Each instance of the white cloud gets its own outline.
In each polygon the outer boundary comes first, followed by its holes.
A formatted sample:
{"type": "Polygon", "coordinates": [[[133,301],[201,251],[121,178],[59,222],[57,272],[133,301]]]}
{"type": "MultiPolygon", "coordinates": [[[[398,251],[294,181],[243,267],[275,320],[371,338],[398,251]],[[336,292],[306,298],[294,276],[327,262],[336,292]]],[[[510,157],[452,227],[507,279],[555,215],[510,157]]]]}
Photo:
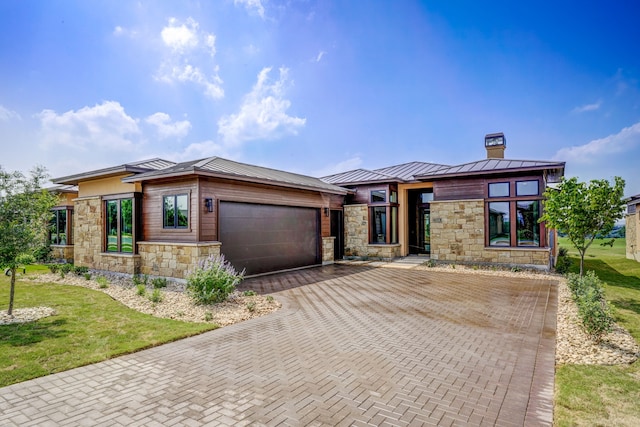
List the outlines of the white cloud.
{"type": "Polygon", "coordinates": [[[156,127],[157,132],[160,139],[164,139],[172,137],[179,138],[179,139],[184,137],[188,134],[192,124],[188,120],[173,122],[171,122],[171,118],[167,113],[158,112],[144,119],[146,122],[156,127]]]}
{"type": "Polygon", "coordinates": [[[600,100],[595,103],[589,104],[588,104],[581,106],[576,107],[571,111],[574,113],[581,113],[598,110],[601,106],[602,105],[602,101],[600,100]]]}
{"type": "Polygon", "coordinates": [[[624,128],[616,134],[610,135],[604,138],[594,140],[584,145],[570,147],[560,149],[554,156],[553,160],[563,160],[581,163],[594,163],[602,160],[603,156],[632,150],[636,147],[640,146],[640,121],[632,126],[624,128]]]}
{"type": "Polygon", "coordinates": [[[161,32],[161,36],[164,43],[169,47],[175,51],[182,52],[193,49],[198,46],[198,35],[197,35],[199,24],[191,18],[187,19],[186,23],[178,25],[176,18],[170,18],[168,26],[164,27],[161,32]]]}
{"type": "Polygon", "coordinates": [[[208,140],[200,142],[189,144],[184,150],[178,153],[172,153],[169,157],[178,161],[188,161],[215,156],[226,157],[224,158],[234,157],[226,148],[220,144],[213,141],[208,140]]]}
{"type": "Polygon", "coordinates": [[[265,18],[265,10],[261,0],[234,0],[234,5],[243,5],[249,13],[255,13],[263,19],[265,18]]]}
{"type": "Polygon", "coordinates": [[[218,132],[221,136],[224,143],[228,145],[236,145],[246,141],[263,139],[272,140],[288,135],[297,135],[299,129],[305,125],[307,119],[289,116],[286,112],[292,103],[284,98],[286,87],[288,83],[288,69],[280,67],[278,80],[273,82],[269,79],[270,67],[261,70],[257,77],[257,81],[251,92],[246,95],[238,113],[221,117],[218,122],[218,132]]]}
{"type": "Polygon", "coordinates": [[[362,160],[360,156],[356,156],[335,164],[328,165],[314,172],[314,176],[319,177],[323,177],[335,174],[352,170],[357,169],[362,165],[362,160]]]}
{"type": "Polygon", "coordinates": [[[315,59],[315,62],[320,62],[323,57],[327,52],[323,51],[320,51],[317,55],[315,59]]]}
{"type": "Polygon", "coordinates": [[[0,121],[9,121],[15,119],[20,120],[21,116],[16,112],[8,109],[1,105],[0,106],[0,121]]]}
{"type": "MultiPolygon", "coordinates": [[[[86,152],[96,149],[127,151],[134,151],[140,139],[140,132],[137,121],[133,118],[126,114],[123,107],[116,101],[106,101],[93,107],[85,107],[75,111],[71,110],[58,115],[54,110],[44,110],[35,116],[41,120],[41,145],[46,148],[55,148],[64,147],[86,152]]],[[[64,152],[68,154],[72,152],[64,152]]]]}
{"type": "Polygon", "coordinates": [[[185,23],[179,23],[177,19],[171,17],[167,26],[162,29],[161,37],[165,46],[170,48],[155,77],[159,81],[167,83],[181,83],[188,82],[193,83],[203,88],[205,96],[215,99],[224,98],[223,82],[219,75],[219,66],[213,62],[216,52],[216,35],[199,30],[199,24],[191,18],[187,19],[185,23]],[[208,75],[202,69],[211,69],[212,73],[208,75]]]}

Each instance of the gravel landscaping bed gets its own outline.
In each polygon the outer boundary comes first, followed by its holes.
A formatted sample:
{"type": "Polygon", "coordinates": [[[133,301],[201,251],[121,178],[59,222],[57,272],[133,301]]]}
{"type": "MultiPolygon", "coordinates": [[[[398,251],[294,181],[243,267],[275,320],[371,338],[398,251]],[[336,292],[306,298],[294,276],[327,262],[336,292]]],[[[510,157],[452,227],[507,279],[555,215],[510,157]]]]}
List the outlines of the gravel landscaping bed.
{"type": "MultiPolygon", "coordinates": [[[[47,282],[86,287],[103,292],[130,308],[154,316],[190,322],[209,322],[214,323],[222,327],[273,312],[281,307],[281,303],[270,297],[262,295],[245,295],[237,291],[233,292],[225,302],[211,305],[197,305],[185,291],[186,284],[168,281],[166,288],[160,288],[162,302],[152,302],[149,298],[153,291],[152,286],[147,286],[146,296],[137,295],[137,289],[130,278],[114,275],[107,277],[109,281],[108,287],[102,288],[96,280],[87,280],[82,277],[70,273],[63,278],[58,274],[41,274],[32,279],[38,282],[47,282]]],[[[14,318],[9,318],[4,310],[0,316],[0,324],[14,323],[32,321],[55,314],[53,309],[45,307],[14,310],[14,318]]]]}

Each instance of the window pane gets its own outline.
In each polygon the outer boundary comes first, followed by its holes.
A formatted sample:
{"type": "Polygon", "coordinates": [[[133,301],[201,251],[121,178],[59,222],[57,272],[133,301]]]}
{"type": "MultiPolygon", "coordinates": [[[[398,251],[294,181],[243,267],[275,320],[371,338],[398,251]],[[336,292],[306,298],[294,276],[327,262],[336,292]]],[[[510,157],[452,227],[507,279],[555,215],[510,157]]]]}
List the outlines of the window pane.
{"type": "Polygon", "coordinates": [[[386,202],[386,190],[372,190],[371,193],[371,201],[372,203],[381,202],[386,202]]]}
{"type": "Polygon", "coordinates": [[[371,238],[372,243],[386,243],[386,207],[373,207],[372,210],[371,238]]]}
{"type": "Polygon", "coordinates": [[[516,208],[517,212],[517,226],[516,233],[518,246],[539,246],[540,242],[540,227],[538,223],[539,215],[539,201],[519,201],[516,208]]]}
{"type": "Polygon", "coordinates": [[[398,230],[397,217],[398,209],[396,206],[392,206],[394,207],[391,207],[391,243],[397,243],[398,241],[398,230]]]}
{"type": "Polygon", "coordinates": [[[490,183],[489,186],[489,197],[508,197],[509,195],[509,184],[508,182],[506,183],[490,183]]]}
{"type": "Polygon", "coordinates": [[[395,191],[391,191],[390,196],[390,203],[397,203],[398,201],[397,196],[397,192],[395,191]]]}
{"type": "Polygon", "coordinates": [[[188,227],[188,195],[176,195],[177,212],[178,220],[177,227],[188,227]]]}
{"type": "Polygon", "coordinates": [[[489,246],[510,246],[510,232],[509,209],[509,202],[493,202],[489,204],[489,246]]]}
{"type": "Polygon", "coordinates": [[[516,182],[516,196],[535,196],[539,195],[538,180],[533,180],[531,181],[520,181],[516,182]]]}
{"type": "Polygon", "coordinates": [[[58,244],[58,232],[57,227],[58,219],[57,221],[58,211],[54,211],[53,210],[52,215],[50,222],[49,229],[50,236],[49,236],[51,244],[58,244]]]}
{"type": "Polygon", "coordinates": [[[58,238],[59,244],[63,245],[67,244],[66,234],[67,226],[67,210],[58,210],[58,238]]]}
{"type": "Polygon", "coordinates": [[[420,194],[420,200],[422,204],[425,204],[430,202],[434,200],[434,196],[432,191],[428,191],[430,192],[424,192],[420,194]]]}
{"type": "Polygon", "coordinates": [[[133,207],[132,199],[124,199],[120,201],[121,217],[121,242],[120,250],[121,252],[132,253],[133,251],[133,222],[132,205],[133,207]]]}
{"type": "Polygon", "coordinates": [[[163,199],[164,213],[163,227],[175,227],[175,196],[165,196],[163,199]]]}
{"type": "Polygon", "coordinates": [[[116,252],[118,251],[118,201],[115,200],[111,201],[107,201],[106,206],[106,219],[107,241],[107,251],[111,251],[116,252]]]}

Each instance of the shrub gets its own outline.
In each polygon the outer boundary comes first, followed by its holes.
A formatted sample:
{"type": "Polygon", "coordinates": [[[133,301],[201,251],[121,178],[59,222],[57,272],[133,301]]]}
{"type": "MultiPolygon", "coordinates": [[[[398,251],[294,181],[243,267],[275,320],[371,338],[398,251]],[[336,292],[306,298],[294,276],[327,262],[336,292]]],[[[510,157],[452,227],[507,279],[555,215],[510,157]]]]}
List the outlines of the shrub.
{"type": "Polygon", "coordinates": [[[22,254],[17,257],[17,261],[19,264],[26,265],[34,264],[36,260],[34,256],[30,254],[22,254]]]}
{"type": "Polygon", "coordinates": [[[143,284],[143,283],[142,279],[140,275],[134,275],[132,278],[133,285],[137,287],[139,285],[143,284]]]}
{"type": "Polygon", "coordinates": [[[71,272],[74,268],[73,264],[69,263],[65,263],[67,264],[62,264],[60,267],[60,271],[65,274],[67,274],[71,272]]]}
{"type": "Polygon", "coordinates": [[[426,262],[426,266],[430,268],[432,268],[436,266],[436,261],[434,259],[430,259],[426,262]]]}
{"type": "Polygon", "coordinates": [[[109,283],[106,277],[100,276],[98,277],[97,277],[96,281],[101,289],[103,289],[107,288],[109,283]]]}
{"type": "Polygon", "coordinates": [[[240,283],[244,275],[244,271],[238,273],[232,265],[224,259],[224,254],[217,256],[211,256],[200,262],[196,270],[189,275],[187,279],[187,290],[194,300],[199,304],[207,304],[223,302],[235,289],[236,285],[240,283]]]}
{"type": "Polygon", "coordinates": [[[250,312],[254,312],[256,307],[256,303],[254,302],[248,302],[246,305],[247,310],[250,312]]]}
{"type": "Polygon", "coordinates": [[[83,275],[86,280],[90,280],[91,278],[91,273],[87,272],[88,273],[84,273],[84,275],[83,275]]]}
{"type": "Polygon", "coordinates": [[[144,284],[138,284],[136,287],[136,291],[137,295],[142,296],[144,296],[146,293],[146,288],[144,284]]]}
{"type": "Polygon", "coordinates": [[[268,302],[272,302],[274,301],[274,297],[272,295],[268,295],[267,294],[266,299],[268,302]]]}
{"type": "Polygon", "coordinates": [[[167,279],[158,277],[159,278],[153,278],[151,282],[154,289],[164,288],[167,287],[167,279]]]}
{"type": "Polygon", "coordinates": [[[592,270],[582,277],[577,274],[571,273],[567,274],[567,283],[576,302],[583,327],[587,333],[598,343],[606,333],[610,331],[614,323],[612,309],[605,299],[603,285],[601,281],[592,270]]]}
{"type": "Polygon", "coordinates": [[[213,314],[210,312],[206,312],[204,318],[205,321],[209,321],[213,320],[213,314]]]}
{"type": "Polygon", "coordinates": [[[568,249],[564,247],[560,247],[558,251],[558,255],[556,260],[555,271],[559,274],[567,274],[571,265],[571,261],[568,256],[568,249]]]}
{"type": "Polygon", "coordinates": [[[159,288],[158,290],[157,288],[153,290],[153,291],[148,297],[150,301],[154,303],[158,303],[162,301],[163,299],[162,293],[159,288]]]}
{"type": "Polygon", "coordinates": [[[243,292],[243,295],[246,296],[254,296],[258,294],[255,291],[251,290],[247,290],[243,292]]]}
{"type": "Polygon", "coordinates": [[[49,260],[51,249],[49,245],[43,245],[41,246],[40,246],[34,250],[33,255],[38,262],[45,262],[49,260]]]}
{"type": "Polygon", "coordinates": [[[59,269],[59,265],[57,264],[50,264],[46,266],[48,267],[48,268],[51,273],[54,274],[58,273],[59,269]]]}
{"type": "Polygon", "coordinates": [[[75,266],[73,269],[76,275],[82,276],[89,272],[89,268],[86,266],[75,266]]]}

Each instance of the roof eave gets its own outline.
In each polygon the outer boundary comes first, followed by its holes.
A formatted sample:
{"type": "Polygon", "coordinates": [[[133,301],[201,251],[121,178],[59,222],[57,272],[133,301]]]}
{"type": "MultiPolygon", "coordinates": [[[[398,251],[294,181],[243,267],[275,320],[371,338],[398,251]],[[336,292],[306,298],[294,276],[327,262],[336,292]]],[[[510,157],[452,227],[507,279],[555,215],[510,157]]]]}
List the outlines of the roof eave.
{"type": "Polygon", "coordinates": [[[440,174],[436,173],[427,175],[418,175],[414,177],[419,180],[432,180],[454,178],[471,176],[490,175],[509,173],[531,172],[536,171],[541,171],[559,169],[559,168],[564,169],[566,163],[553,164],[542,166],[535,166],[515,168],[494,169],[488,170],[469,171],[444,174],[440,174]]]}
{"type": "Polygon", "coordinates": [[[246,182],[268,185],[291,188],[315,191],[344,195],[352,193],[354,191],[340,187],[334,184],[328,184],[338,188],[333,189],[308,185],[298,184],[239,175],[233,174],[219,173],[203,169],[193,167],[186,170],[175,172],[153,174],[149,174],[145,176],[136,175],[123,179],[123,182],[139,182],[160,179],[172,178],[192,175],[197,176],[203,176],[224,179],[229,179],[246,182]]]}
{"type": "Polygon", "coordinates": [[[50,180],[55,184],[76,185],[80,182],[83,181],[106,178],[117,176],[126,173],[132,173],[134,174],[147,172],[151,169],[127,165],[98,170],[86,173],[79,174],[56,178],[50,180]]]}

